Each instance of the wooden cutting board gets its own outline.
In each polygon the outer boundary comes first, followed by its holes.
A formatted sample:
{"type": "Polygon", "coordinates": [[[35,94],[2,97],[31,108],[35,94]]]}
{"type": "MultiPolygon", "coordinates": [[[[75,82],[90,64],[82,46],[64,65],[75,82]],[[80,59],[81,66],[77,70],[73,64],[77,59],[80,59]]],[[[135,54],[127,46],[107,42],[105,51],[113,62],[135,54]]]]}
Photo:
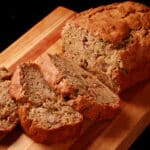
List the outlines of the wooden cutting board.
{"type": "MultiPolygon", "coordinates": [[[[20,127],[18,127],[0,143],[0,150],[56,150],[66,150],[71,149],[78,150],[82,149],[86,150],[99,150],[97,149],[106,150],[123,150],[128,149],[135,140],[150,123],[150,81],[146,81],[132,88],[122,95],[121,111],[115,119],[111,121],[100,122],[94,123],[89,121],[85,121],[82,131],[82,136],[78,139],[71,139],[67,142],[53,145],[47,145],[37,144],[24,134],[20,127]]],[[[56,9],[37,24],[10,46],[0,54],[0,66],[4,66],[9,68],[13,71],[17,65],[23,62],[30,61],[37,61],[38,57],[47,53],[48,52],[53,53],[57,53],[61,52],[61,35],[60,35],[62,28],[67,20],[76,13],[63,7],[59,7],[56,9]]]]}

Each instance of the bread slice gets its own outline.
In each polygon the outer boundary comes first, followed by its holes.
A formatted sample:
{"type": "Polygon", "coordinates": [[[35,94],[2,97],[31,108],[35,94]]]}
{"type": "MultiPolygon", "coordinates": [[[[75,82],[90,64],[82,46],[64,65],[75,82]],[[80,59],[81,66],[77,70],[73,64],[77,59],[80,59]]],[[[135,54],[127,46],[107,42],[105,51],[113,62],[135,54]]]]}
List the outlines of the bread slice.
{"type": "Polygon", "coordinates": [[[63,30],[62,34],[63,44],[64,56],[73,61],[87,70],[91,72],[95,75],[104,83],[116,92],[118,93],[123,91],[139,82],[150,78],[150,49],[149,51],[150,43],[150,8],[142,4],[135,2],[129,1],[120,3],[116,3],[87,10],[78,14],[68,21],[63,30]]]}
{"type": "Polygon", "coordinates": [[[48,82],[57,92],[61,94],[68,103],[78,111],[82,113],[85,117],[90,119],[95,120],[109,119],[114,117],[117,113],[119,109],[119,97],[103,84],[94,76],[84,70],[70,61],[58,55],[46,55],[42,57],[41,57],[38,61],[45,78],[48,82]]]}
{"type": "Polygon", "coordinates": [[[12,74],[5,68],[0,68],[0,140],[4,137],[10,132],[14,129],[19,121],[18,117],[16,101],[15,103],[14,99],[11,99],[9,95],[9,91],[10,81],[11,83],[10,79],[12,74]]]}
{"type": "Polygon", "coordinates": [[[12,82],[10,88],[10,93],[12,97],[16,99],[19,105],[18,112],[22,127],[26,133],[28,135],[35,141],[41,143],[45,143],[47,144],[61,142],[75,137],[80,134],[80,130],[83,119],[82,115],[71,107],[65,102],[63,101],[62,97],[54,92],[44,79],[37,64],[30,63],[26,63],[17,67],[12,78],[12,82]]]}

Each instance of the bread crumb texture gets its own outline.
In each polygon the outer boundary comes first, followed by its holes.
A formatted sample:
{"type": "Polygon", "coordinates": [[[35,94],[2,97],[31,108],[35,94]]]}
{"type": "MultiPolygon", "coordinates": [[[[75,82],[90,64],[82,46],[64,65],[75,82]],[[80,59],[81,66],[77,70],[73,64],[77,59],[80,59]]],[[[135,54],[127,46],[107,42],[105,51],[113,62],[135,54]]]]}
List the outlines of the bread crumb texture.
{"type": "Polygon", "coordinates": [[[12,74],[5,68],[0,68],[0,134],[0,139],[1,139],[14,129],[19,121],[17,110],[17,105],[14,99],[12,99],[9,95],[9,89],[11,81],[10,80],[12,74]]]}

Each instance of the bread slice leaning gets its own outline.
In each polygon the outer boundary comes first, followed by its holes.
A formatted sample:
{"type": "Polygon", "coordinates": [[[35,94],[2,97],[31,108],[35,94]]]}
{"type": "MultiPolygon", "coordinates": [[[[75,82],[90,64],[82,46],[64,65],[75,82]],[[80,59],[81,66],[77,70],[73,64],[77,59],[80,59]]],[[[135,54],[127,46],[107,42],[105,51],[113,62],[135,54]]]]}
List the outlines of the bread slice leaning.
{"type": "Polygon", "coordinates": [[[76,137],[80,133],[80,129],[83,119],[82,115],[70,107],[67,103],[63,102],[63,99],[57,94],[52,89],[47,83],[44,79],[42,75],[39,66],[36,64],[30,63],[26,63],[17,67],[12,78],[12,82],[10,88],[10,93],[12,97],[16,99],[19,105],[18,112],[22,127],[28,136],[29,136],[35,141],[41,143],[45,143],[47,144],[60,142],[69,139],[76,137]]]}
{"type": "Polygon", "coordinates": [[[45,78],[48,82],[57,92],[61,94],[68,103],[78,111],[82,113],[84,117],[88,118],[92,120],[97,120],[110,119],[114,117],[118,113],[120,100],[119,97],[103,84],[94,76],[84,70],[70,61],[58,55],[45,55],[38,60],[38,62],[45,78]]]}
{"type": "Polygon", "coordinates": [[[17,110],[17,106],[15,100],[10,98],[9,93],[10,79],[12,74],[5,68],[0,68],[0,141],[3,138],[14,129],[19,121],[17,110]]]}

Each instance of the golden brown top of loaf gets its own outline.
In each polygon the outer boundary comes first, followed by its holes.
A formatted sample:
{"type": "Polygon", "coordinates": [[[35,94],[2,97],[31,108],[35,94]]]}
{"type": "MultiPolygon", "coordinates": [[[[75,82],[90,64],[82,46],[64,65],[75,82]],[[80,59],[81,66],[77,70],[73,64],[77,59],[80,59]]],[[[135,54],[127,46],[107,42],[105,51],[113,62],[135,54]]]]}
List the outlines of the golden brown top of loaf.
{"type": "Polygon", "coordinates": [[[76,15],[73,21],[76,25],[82,27],[80,28],[88,29],[89,32],[96,36],[100,37],[100,39],[111,42],[115,43],[119,43],[128,38],[132,35],[132,31],[136,31],[138,30],[141,32],[138,32],[135,36],[143,37],[144,36],[150,37],[150,9],[149,7],[139,3],[128,1],[126,2],[119,3],[115,3],[105,6],[101,6],[97,8],[88,10],[76,15]]]}

